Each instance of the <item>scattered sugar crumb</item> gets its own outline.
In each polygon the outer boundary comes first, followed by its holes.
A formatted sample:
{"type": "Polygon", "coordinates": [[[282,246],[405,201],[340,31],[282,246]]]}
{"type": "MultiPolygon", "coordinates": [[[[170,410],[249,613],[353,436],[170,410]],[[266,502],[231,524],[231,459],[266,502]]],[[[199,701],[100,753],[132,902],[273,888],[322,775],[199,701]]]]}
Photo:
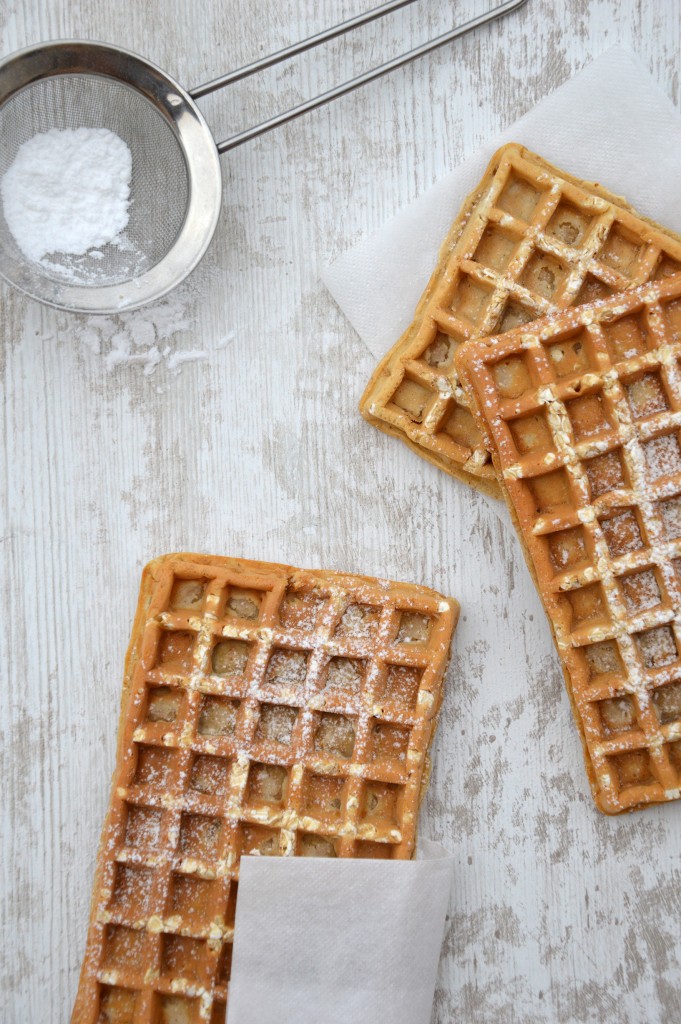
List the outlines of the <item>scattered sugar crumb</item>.
{"type": "MultiPolygon", "coordinates": [[[[148,376],[154,373],[164,357],[158,342],[170,340],[172,333],[186,329],[191,325],[184,305],[179,299],[171,298],[143,309],[119,315],[89,317],[78,333],[79,341],[93,353],[103,356],[106,369],[111,372],[123,366],[140,365],[143,375],[148,376]]],[[[166,344],[163,349],[172,348],[166,344]]]]}
{"type": "Polygon", "coordinates": [[[161,361],[161,355],[157,346],[153,346],[147,350],[136,353],[131,352],[129,340],[124,335],[119,333],[112,340],[112,347],[105,357],[106,368],[110,371],[121,365],[132,365],[137,364],[141,365],[144,375],[152,374],[161,361]]]}
{"type": "Polygon", "coordinates": [[[208,360],[208,353],[203,350],[180,350],[170,354],[167,358],[167,363],[168,367],[171,372],[178,371],[182,364],[189,362],[208,360]]]}
{"type": "Polygon", "coordinates": [[[235,333],[232,331],[225,335],[217,341],[215,345],[215,349],[218,350],[226,348],[229,344],[235,340],[235,333]]]}
{"type": "MultiPolygon", "coordinates": [[[[189,331],[196,334],[191,312],[197,297],[187,286],[151,306],[121,314],[88,317],[76,325],[74,334],[77,341],[93,355],[102,357],[106,370],[112,374],[124,367],[139,367],[142,376],[151,377],[163,366],[175,377],[180,374],[185,364],[209,360],[210,354],[207,348],[194,347],[187,349],[180,348],[181,335],[189,331]]],[[[216,342],[212,349],[223,349],[235,338],[234,332],[229,332],[216,342]]]]}

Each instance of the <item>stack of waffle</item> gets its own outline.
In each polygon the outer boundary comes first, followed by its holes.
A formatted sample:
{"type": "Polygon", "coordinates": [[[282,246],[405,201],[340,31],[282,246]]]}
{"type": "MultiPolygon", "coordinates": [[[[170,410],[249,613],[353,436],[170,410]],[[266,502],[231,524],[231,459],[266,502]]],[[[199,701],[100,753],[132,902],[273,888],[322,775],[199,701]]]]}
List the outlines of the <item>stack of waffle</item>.
{"type": "Polygon", "coordinates": [[[598,185],[576,180],[515,144],[498,150],[477,190],[466,201],[441,250],[438,265],[420,301],[413,323],[377,368],[362,399],[361,410],[371,423],[397,436],[451,474],[507,500],[552,627],[585,754],[588,775],[597,805],[609,814],[679,798],[681,786],[681,238],[643,218],[624,201],[598,185]]]}
{"type": "Polygon", "coordinates": [[[681,238],[638,216],[625,201],[597,185],[577,180],[514,143],[496,152],[480,184],[465,202],[440,251],[438,263],[419,303],[412,324],[376,368],[360,402],[361,413],[375,426],[398,437],[447,472],[494,496],[501,496],[488,449],[471,409],[470,397],[461,386],[454,357],[458,348],[468,340],[503,332],[565,308],[598,300],[647,282],[681,271],[681,238]]]}

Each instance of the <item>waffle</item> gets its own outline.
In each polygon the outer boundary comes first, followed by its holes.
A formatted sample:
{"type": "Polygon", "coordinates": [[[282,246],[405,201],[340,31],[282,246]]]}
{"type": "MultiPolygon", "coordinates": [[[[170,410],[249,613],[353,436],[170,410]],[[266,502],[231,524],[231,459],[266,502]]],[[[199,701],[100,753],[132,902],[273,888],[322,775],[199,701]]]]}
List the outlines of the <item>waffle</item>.
{"type": "Polygon", "coordinates": [[[480,428],[491,448],[495,464],[554,633],[583,746],[595,803],[608,814],[680,798],[681,772],[681,275],[603,301],[567,310],[495,338],[470,342],[457,353],[458,371],[474,402],[480,428]]]}
{"type": "Polygon", "coordinates": [[[429,774],[428,750],[435,729],[458,604],[426,588],[334,573],[298,571],[285,566],[195,555],[166,555],[146,566],[126,665],[117,758],[110,803],[100,846],[87,947],[71,1024],[217,1024],[225,1020],[240,856],[244,854],[405,859],[413,856],[418,805],[429,774]]]}
{"type": "Polygon", "coordinates": [[[574,178],[515,143],[498,149],[478,187],[466,200],[439,253],[438,263],[418,304],[413,322],[377,367],[360,402],[360,411],[369,422],[406,442],[413,449],[450,474],[494,496],[501,496],[490,459],[457,376],[454,354],[461,342],[501,332],[564,308],[612,295],[640,284],[681,271],[681,238],[641,217],[623,200],[597,185],[574,178]]]}

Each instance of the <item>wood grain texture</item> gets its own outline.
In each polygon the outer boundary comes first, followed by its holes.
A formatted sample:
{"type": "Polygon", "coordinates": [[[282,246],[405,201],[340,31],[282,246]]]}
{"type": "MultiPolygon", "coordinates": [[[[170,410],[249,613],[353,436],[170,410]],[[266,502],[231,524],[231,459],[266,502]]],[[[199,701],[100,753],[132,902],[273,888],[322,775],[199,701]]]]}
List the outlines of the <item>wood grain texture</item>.
{"type": "MultiPolygon", "coordinates": [[[[142,321],[135,313],[102,326],[44,308],[0,287],[2,393],[3,705],[0,751],[4,791],[1,872],[2,1021],[67,1021],[85,940],[94,857],[112,769],[123,663],[142,564],[164,551],[188,549],[390,576],[428,584],[456,596],[463,606],[422,829],[451,847],[457,858],[452,914],[439,975],[433,1024],[665,1023],[681,1017],[678,923],[681,905],[679,806],[665,806],[611,821],[594,810],[548,627],[511,528],[482,499],[361,421],[355,406],[374,363],[318,281],[318,267],[420,193],[473,149],[613,42],[631,46],[678,105],[681,26],[673,0],[650,4],[629,0],[530,0],[523,11],[228,156],[223,162],[225,200],[218,233],[206,260],[183,288],[144,322],[153,336],[177,350],[203,348],[209,356],[174,375],[166,360],[148,377],[135,365],[107,369],[104,356],[116,334],[138,339],[142,321]]],[[[98,0],[6,0],[0,11],[0,49],[4,54],[33,41],[70,35],[108,40],[139,50],[190,86],[371,6],[366,0],[331,0],[305,5],[289,0],[154,0],[105,4],[98,0]]],[[[202,104],[220,136],[442,31],[486,2],[420,1],[413,8],[202,104]]]]}

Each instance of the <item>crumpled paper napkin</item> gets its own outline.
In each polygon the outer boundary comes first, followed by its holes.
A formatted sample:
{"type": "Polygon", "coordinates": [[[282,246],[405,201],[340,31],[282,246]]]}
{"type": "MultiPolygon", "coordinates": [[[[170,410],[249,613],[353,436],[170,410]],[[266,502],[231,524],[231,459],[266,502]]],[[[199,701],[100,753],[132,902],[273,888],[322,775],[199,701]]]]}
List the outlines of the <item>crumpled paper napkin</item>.
{"type": "Polygon", "coordinates": [[[378,232],[364,239],[324,269],[321,277],[336,301],[377,360],[395,343],[412,319],[413,311],[435,264],[439,247],[465,196],[475,187],[495,150],[505,142],[517,141],[578,177],[599,182],[634,205],[638,211],[681,233],[681,117],[669,98],[663,93],[637,57],[624,48],[613,47],[545,98],[541,102],[385,224],[378,232]]]}
{"type": "Polygon", "coordinates": [[[310,858],[270,858],[244,857],[241,861],[227,1024],[342,1024],[355,1021],[376,1024],[429,1024],[453,870],[453,859],[440,845],[420,839],[419,858],[413,861],[400,861],[310,858]]]}

